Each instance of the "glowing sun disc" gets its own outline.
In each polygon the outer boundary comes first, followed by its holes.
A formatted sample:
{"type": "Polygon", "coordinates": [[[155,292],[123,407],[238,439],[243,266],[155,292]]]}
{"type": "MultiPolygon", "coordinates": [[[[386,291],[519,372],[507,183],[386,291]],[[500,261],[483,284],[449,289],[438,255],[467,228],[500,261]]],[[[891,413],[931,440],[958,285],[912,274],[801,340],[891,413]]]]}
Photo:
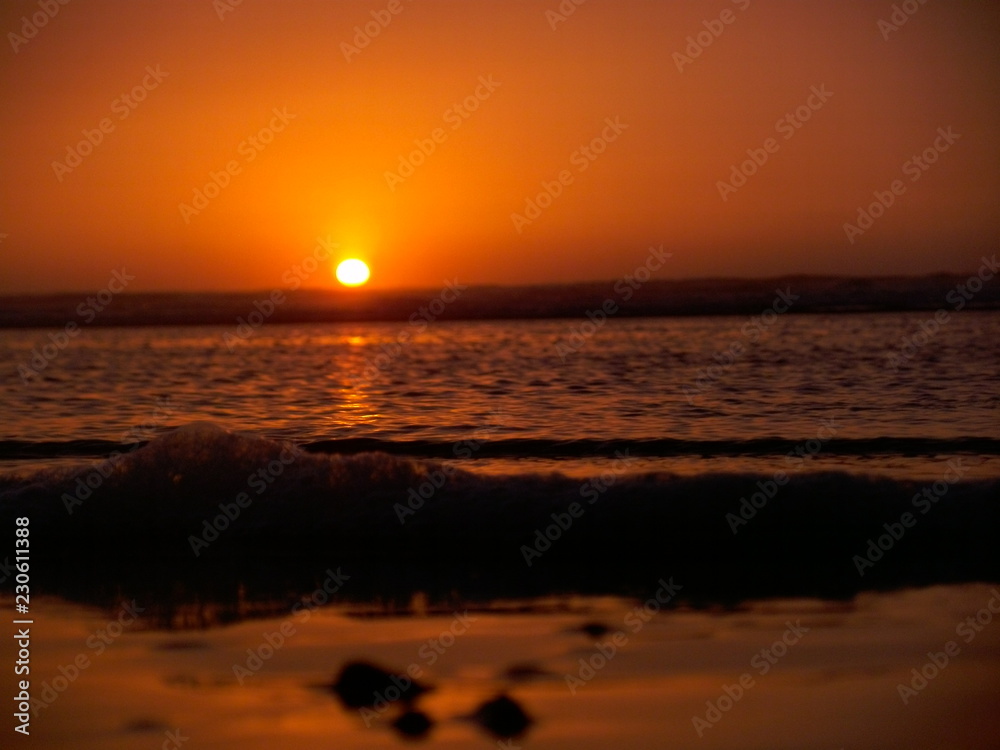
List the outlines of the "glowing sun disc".
{"type": "Polygon", "coordinates": [[[346,286],[360,286],[368,281],[370,274],[369,268],[363,261],[356,259],[348,259],[341,262],[336,269],[336,277],[340,283],[346,286]]]}

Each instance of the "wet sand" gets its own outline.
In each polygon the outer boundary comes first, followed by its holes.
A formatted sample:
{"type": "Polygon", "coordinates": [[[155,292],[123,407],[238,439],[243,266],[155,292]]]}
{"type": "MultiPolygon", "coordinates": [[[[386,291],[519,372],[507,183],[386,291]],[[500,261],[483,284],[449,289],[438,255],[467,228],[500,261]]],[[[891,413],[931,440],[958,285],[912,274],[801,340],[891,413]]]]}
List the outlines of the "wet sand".
{"type": "MultiPolygon", "coordinates": [[[[793,600],[752,603],[730,612],[679,609],[654,613],[640,602],[611,598],[558,599],[498,605],[487,610],[421,612],[394,615],[333,605],[208,630],[150,630],[124,610],[105,613],[50,599],[33,602],[31,679],[33,699],[57,697],[32,718],[30,739],[14,736],[17,747],[109,750],[149,748],[399,747],[410,743],[389,725],[400,709],[346,709],[327,688],[345,663],[362,658],[435,687],[416,704],[434,723],[423,744],[436,747],[640,748],[995,748],[1000,726],[996,700],[1000,674],[1000,589],[978,584],[860,595],[850,602],[793,600]],[[509,742],[467,719],[481,704],[501,693],[512,697],[534,721],[525,733],[509,742]],[[950,652],[946,667],[928,666],[929,655],[950,652]],[[924,670],[932,679],[914,682],[913,669],[924,670]],[[903,701],[899,684],[914,690],[903,701]],[[73,675],[72,663],[88,664],[73,675]]],[[[3,668],[5,693],[14,694],[11,669],[3,668]]],[[[14,618],[7,600],[4,615],[14,618]]]]}

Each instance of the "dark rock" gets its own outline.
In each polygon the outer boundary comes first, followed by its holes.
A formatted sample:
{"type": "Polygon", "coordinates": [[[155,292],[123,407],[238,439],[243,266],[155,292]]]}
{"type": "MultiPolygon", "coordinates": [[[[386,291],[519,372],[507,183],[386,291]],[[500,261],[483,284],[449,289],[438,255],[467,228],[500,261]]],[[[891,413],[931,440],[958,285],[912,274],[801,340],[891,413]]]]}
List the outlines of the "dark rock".
{"type": "Polygon", "coordinates": [[[342,669],[336,680],[328,687],[338,696],[345,706],[351,708],[372,707],[377,700],[384,700],[391,703],[398,699],[407,704],[412,703],[417,697],[430,689],[405,675],[396,675],[370,663],[360,661],[347,663],[342,669]]]}
{"type": "Polygon", "coordinates": [[[409,738],[421,738],[427,735],[433,725],[433,721],[423,712],[410,710],[400,716],[396,720],[392,722],[392,726],[401,734],[409,738]]]}
{"type": "Polygon", "coordinates": [[[500,738],[520,736],[528,727],[532,721],[517,702],[505,695],[501,695],[481,705],[471,718],[495,736],[500,738]]]}
{"type": "Polygon", "coordinates": [[[602,623],[598,622],[588,622],[579,627],[579,631],[584,633],[591,637],[596,639],[601,637],[609,632],[610,628],[602,623]]]}

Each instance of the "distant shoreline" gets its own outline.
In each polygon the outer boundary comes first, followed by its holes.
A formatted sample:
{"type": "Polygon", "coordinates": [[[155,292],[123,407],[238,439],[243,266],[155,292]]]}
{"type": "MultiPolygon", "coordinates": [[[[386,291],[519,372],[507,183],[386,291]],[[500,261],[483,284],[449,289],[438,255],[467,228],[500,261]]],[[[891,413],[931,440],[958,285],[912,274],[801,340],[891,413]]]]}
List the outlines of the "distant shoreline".
{"type": "Polygon", "coordinates": [[[1000,310],[1000,284],[994,279],[982,280],[974,293],[966,285],[976,274],[937,274],[932,276],[875,278],[794,276],[750,280],[712,279],[591,282],[556,285],[508,286],[466,286],[453,279],[434,290],[275,290],[252,292],[160,292],[128,293],[90,292],[0,297],[0,328],[51,328],[74,322],[82,327],[231,325],[254,316],[249,324],[400,323],[429,324],[436,321],[517,320],[618,317],[668,317],[758,315],[778,304],[780,313],[821,314],[1000,310]]]}

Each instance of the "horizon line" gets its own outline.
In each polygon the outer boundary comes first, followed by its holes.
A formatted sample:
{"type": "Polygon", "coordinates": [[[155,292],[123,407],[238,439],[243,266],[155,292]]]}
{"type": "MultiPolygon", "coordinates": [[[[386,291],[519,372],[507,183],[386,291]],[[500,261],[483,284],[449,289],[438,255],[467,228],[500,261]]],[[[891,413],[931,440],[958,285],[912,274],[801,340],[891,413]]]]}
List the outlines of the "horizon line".
{"type": "MultiPolygon", "coordinates": [[[[755,283],[776,282],[792,279],[836,281],[855,281],[916,280],[946,277],[958,279],[976,274],[975,269],[959,272],[941,271],[919,274],[890,274],[868,275],[807,273],[793,273],[763,276],[698,276],[679,278],[651,279],[641,285],[671,283],[677,284],[700,283],[729,283],[736,282],[755,283]]],[[[437,290],[437,286],[378,287],[304,286],[294,289],[278,286],[269,288],[263,287],[225,290],[215,289],[168,289],[131,292],[126,289],[115,296],[130,297],[160,295],[241,295],[269,294],[275,291],[294,294],[303,292],[347,295],[424,293],[437,290]]],[[[613,285],[624,277],[613,279],[599,279],[579,281],[560,281],[511,284],[488,282],[468,282],[468,288],[487,289],[518,289],[565,288],[600,285],[613,285]]],[[[83,295],[93,293],[92,289],[74,289],[76,290],[14,292],[0,291],[0,299],[37,298],[83,295]]],[[[465,284],[456,277],[456,282],[465,284]]],[[[442,279],[443,284],[450,279],[442,279]]]]}

